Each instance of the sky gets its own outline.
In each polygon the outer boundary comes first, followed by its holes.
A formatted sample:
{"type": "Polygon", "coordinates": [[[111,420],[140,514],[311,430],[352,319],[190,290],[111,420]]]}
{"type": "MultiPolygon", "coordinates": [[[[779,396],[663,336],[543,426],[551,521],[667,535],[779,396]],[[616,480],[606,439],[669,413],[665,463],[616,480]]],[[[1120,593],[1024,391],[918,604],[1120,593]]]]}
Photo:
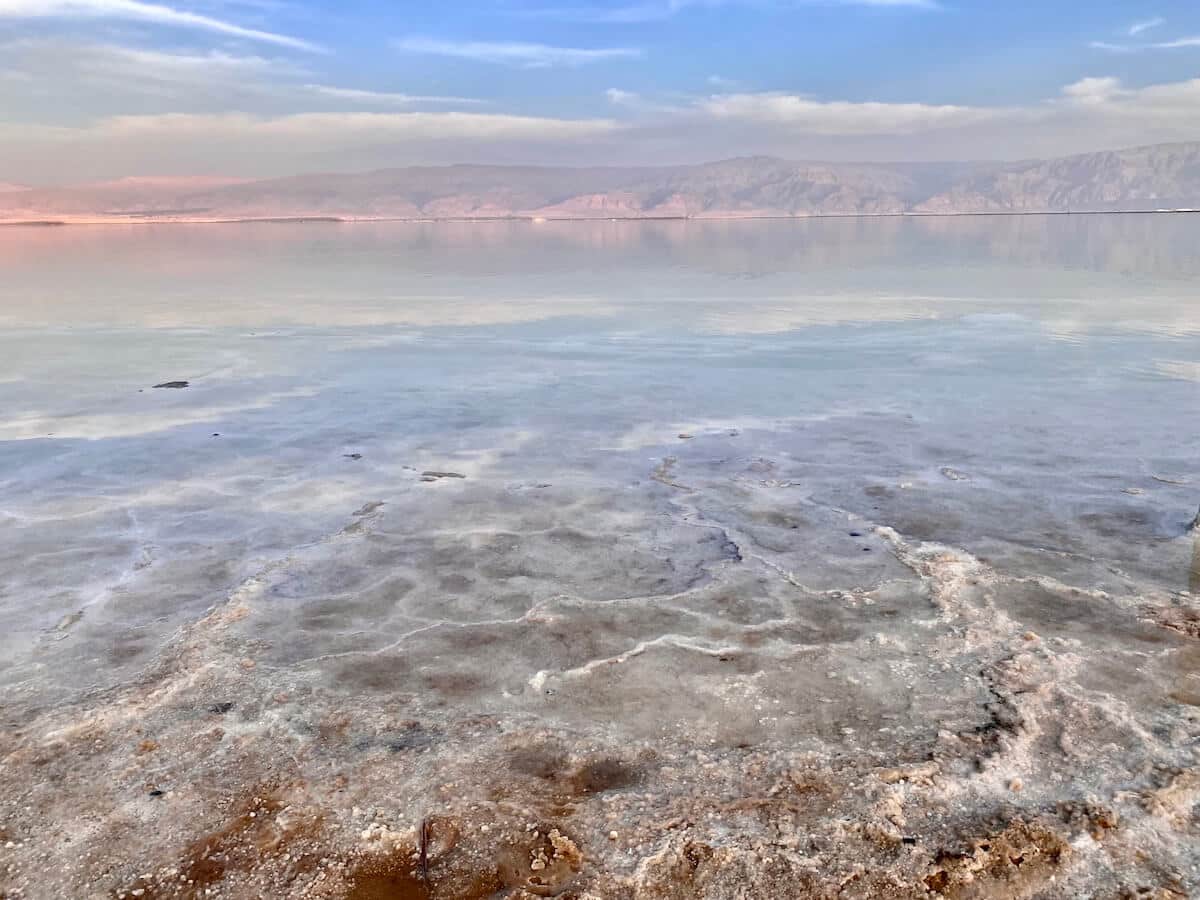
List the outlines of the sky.
{"type": "Polygon", "coordinates": [[[37,185],[145,175],[265,176],[447,163],[622,165],[690,163],[737,156],[772,155],[791,159],[880,162],[1041,158],[1170,141],[1200,140],[1200,4],[1193,0],[592,0],[445,0],[0,0],[0,183],[37,185]]]}

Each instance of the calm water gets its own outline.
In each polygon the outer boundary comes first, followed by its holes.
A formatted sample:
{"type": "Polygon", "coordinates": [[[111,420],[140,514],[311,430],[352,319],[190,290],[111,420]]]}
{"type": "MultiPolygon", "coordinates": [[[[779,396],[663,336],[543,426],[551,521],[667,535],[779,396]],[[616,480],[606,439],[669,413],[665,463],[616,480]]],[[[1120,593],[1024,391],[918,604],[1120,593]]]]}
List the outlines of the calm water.
{"type": "Polygon", "coordinates": [[[1200,890],[1194,806],[1200,726],[1200,531],[1200,217],[1092,216],[788,222],[164,226],[2,230],[0,255],[0,833],[13,841],[0,882],[29,896],[136,895],[254,897],[480,897],[522,885],[548,896],[572,886],[597,897],[746,896],[738,885],[809,885],[813,896],[925,896],[928,887],[970,878],[983,896],[1087,896],[1200,890]],[[975,847],[979,875],[957,871],[963,847],[975,847]]]}
{"type": "Polygon", "coordinates": [[[751,456],[777,450],[802,464],[806,492],[861,513],[887,508],[892,523],[924,539],[970,546],[1036,569],[1071,570],[1098,553],[1119,570],[1178,587],[1198,577],[1177,537],[1200,501],[1200,311],[1197,219],[1189,217],[1033,217],[699,224],[259,225],[5,230],[0,241],[0,515],[6,535],[0,555],[0,614],[6,682],[78,687],[148,658],[175,627],[197,616],[268,559],[329,532],[364,503],[395,493],[428,498],[420,472],[443,469],[502,485],[588,480],[593,489],[627,490],[679,444],[678,432],[696,435],[688,450],[735,430],[745,434],[725,451],[751,456]],[[881,499],[862,492],[876,482],[924,486],[881,499]],[[972,490],[940,473],[946,467],[968,473],[972,490]],[[186,390],[152,389],[171,379],[191,382],[186,390]]]}

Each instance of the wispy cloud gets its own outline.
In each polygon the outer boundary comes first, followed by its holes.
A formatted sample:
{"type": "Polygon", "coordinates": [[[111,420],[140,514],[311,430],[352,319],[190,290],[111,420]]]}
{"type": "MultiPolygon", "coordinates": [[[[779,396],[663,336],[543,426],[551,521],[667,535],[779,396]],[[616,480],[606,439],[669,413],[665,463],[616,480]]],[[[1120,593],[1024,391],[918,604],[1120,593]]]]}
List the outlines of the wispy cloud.
{"type": "Polygon", "coordinates": [[[628,105],[636,103],[640,100],[640,95],[637,93],[615,88],[608,88],[605,93],[607,100],[614,105],[628,105]]]}
{"type": "Polygon", "coordinates": [[[225,20],[143,0],[0,0],[0,19],[109,19],[146,23],[211,32],[252,41],[312,52],[323,49],[310,42],[278,33],[240,26],[225,20]]]}
{"type": "Polygon", "coordinates": [[[1165,19],[1161,17],[1155,17],[1153,18],[1138,22],[1130,26],[1127,33],[1130,37],[1136,37],[1144,32],[1158,27],[1165,24],[1165,19]]]}
{"type": "Polygon", "coordinates": [[[197,51],[123,46],[52,38],[26,38],[0,43],[0,55],[5,61],[0,87],[0,103],[11,116],[21,110],[42,112],[63,106],[95,112],[118,111],[125,105],[144,107],[148,98],[158,98],[162,103],[212,106],[246,100],[248,95],[265,96],[295,78],[307,76],[307,71],[290,59],[234,54],[223,50],[197,51]]]}
{"type": "Polygon", "coordinates": [[[450,57],[489,63],[512,65],[529,68],[543,68],[557,66],[573,67],[625,58],[635,58],[643,55],[640,49],[623,47],[589,48],[560,47],[536,43],[473,41],[455,41],[413,36],[395,41],[395,47],[407,52],[450,57]]]}
{"type": "Polygon", "coordinates": [[[309,84],[304,86],[307,91],[319,96],[358,104],[371,105],[406,106],[428,104],[457,105],[481,105],[487,102],[479,99],[452,96],[414,95],[405,93],[346,88],[315,84],[309,84]]]}
{"type": "Polygon", "coordinates": [[[264,176],[282,171],[302,171],[333,166],[348,169],[451,160],[493,161],[534,156],[548,162],[571,152],[569,148],[602,139],[620,128],[607,119],[572,119],[461,112],[393,112],[306,113],[266,116],[243,114],[172,114],[115,116],[76,126],[35,125],[0,122],[0,170],[15,171],[17,162],[32,178],[54,180],[69,172],[75,181],[126,174],[228,173],[232,171],[264,176]]]}
{"type": "Polygon", "coordinates": [[[823,101],[804,96],[775,92],[718,94],[699,102],[699,110],[716,119],[729,119],[797,130],[820,135],[911,134],[916,132],[976,124],[996,118],[1003,111],[996,108],[906,103],[823,101]]]}
{"type": "Polygon", "coordinates": [[[650,114],[674,116],[686,113],[689,107],[677,101],[685,99],[678,97],[672,99],[676,102],[666,102],[662,100],[648,99],[639,93],[617,88],[610,88],[605,91],[605,96],[610,105],[640,114],[650,114]]]}
{"type": "MultiPolygon", "coordinates": [[[[0,168],[13,181],[57,180],[66,171],[75,179],[131,174],[199,173],[259,175],[337,167],[344,170],[408,164],[459,162],[561,163],[564,157],[580,164],[688,161],[761,153],[796,159],[947,159],[1048,157],[1106,148],[1200,139],[1200,79],[1136,87],[1112,77],[1091,77],[1071,83],[1051,97],[1018,106],[979,106],[908,102],[870,102],[770,92],[742,92],[676,99],[614,88],[608,94],[614,117],[571,119],[469,111],[364,110],[315,112],[115,115],[72,124],[38,124],[6,118],[0,125],[0,168]]],[[[288,98],[312,101],[317,95],[301,81],[288,98]]],[[[164,66],[191,67],[193,60],[165,62],[164,66]]],[[[331,88],[330,100],[354,88],[331,88]]]]}
{"type": "Polygon", "coordinates": [[[204,51],[180,48],[131,46],[56,38],[28,38],[0,41],[0,107],[14,120],[71,120],[81,113],[96,118],[135,111],[208,113],[235,108],[243,112],[272,113],[321,110],[361,111],[430,107],[479,107],[490,101],[467,97],[366,89],[316,82],[316,73],[289,55],[236,54],[220,48],[204,51]]]}
{"type": "Polygon", "coordinates": [[[613,6],[603,6],[590,4],[546,7],[523,10],[519,14],[523,16],[598,24],[629,24],[667,20],[687,10],[740,5],[754,5],[766,8],[785,9],[801,6],[831,6],[933,10],[942,8],[938,0],[789,0],[700,0],[646,0],[644,2],[613,6]]]}
{"type": "Polygon", "coordinates": [[[1106,52],[1123,54],[1139,52],[1145,48],[1140,46],[1120,44],[1106,41],[1091,41],[1088,46],[1093,49],[1105,51],[1106,52]]]}
{"type": "Polygon", "coordinates": [[[1104,41],[1093,41],[1088,44],[1091,48],[1112,53],[1129,54],[1160,50],[1190,49],[1200,47],[1200,36],[1190,36],[1169,40],[1150,43],[1130,44],[1122,44],[1104,41]]]}
{"type": "Polygon", "coordinates": [[[1155,49],[1172,49],[1193,48],[1200,47],[1200,36],[1195,36],[1191,37],[1186,37],[1152,45],[1155,49]]]}

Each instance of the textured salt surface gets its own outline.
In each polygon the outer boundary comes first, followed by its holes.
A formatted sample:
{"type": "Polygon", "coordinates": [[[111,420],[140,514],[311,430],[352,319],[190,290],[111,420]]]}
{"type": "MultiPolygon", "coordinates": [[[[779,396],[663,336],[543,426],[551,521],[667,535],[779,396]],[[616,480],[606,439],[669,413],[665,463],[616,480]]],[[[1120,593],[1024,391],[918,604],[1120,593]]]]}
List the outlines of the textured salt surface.
{"type": "Polygon", "coordinates": [[[77,274],[36,262],[77,235],[36,235],[6,266],[0,434],[0,690],[0,895],[16,897],[1083,897],[1188,897],[1200,889],[1200,539],[1191,525],[1200,501],[1200,386],[1185,363],[1200,356],[1195,257],[1172,221],[1144,227],[1095,218],[1040,226],[892,223],[846,231],[762,224],[626,232],[599,225],[478,231],[270,229],[109,234],[76,251],[77,274]],[[244,282],[245,303],[214,299],[231,273],[244,282]],[[95,284],[113,303],[88,305],[95,284]]]}

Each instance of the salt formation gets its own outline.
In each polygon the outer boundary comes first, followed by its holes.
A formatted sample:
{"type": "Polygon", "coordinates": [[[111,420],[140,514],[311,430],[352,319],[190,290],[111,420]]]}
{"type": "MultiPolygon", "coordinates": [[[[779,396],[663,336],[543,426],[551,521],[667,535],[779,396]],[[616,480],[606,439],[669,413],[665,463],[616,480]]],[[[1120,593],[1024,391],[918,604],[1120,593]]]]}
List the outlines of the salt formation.
{"type": "Polygon", "coordinates": [[[94,306],[58,309],[70,272],[10,259],[0,295],[29,322],[0,331],[0,703],[0,898],[574,898],[580,900],[787,898],[1181,898],[1200,894],[1200,540],[1196,533],[1196,382],[1176,362],[1196,357],[1195,242],[1182,225],[1093,219],[1021,225],[982,222],[854,224],[850,246],[801,224],[623,232],[605,226],[538,229],[535,248],[502,231],[307,230],[161,231],[132,239],[94,231],[74,250],[85,297],[124,258],[122,302],[93,308],[146,319],[78,325],[94,306]],[[1183,270],[1119,282],[1141,240],[1145,257],[1183,270]],[[256,285],[252,303],[213,302],[221,277],[256,285]],[[599,255],[607,261],[604,304],[578,301],[599,255]],[[951,244],[973,267],[910,268],[910,258],[942,259],[951,244]],[[169,263],[209,273],[193,296],[169,263]],[[152,387],[187,377],[186,391],[152,387]]]}

